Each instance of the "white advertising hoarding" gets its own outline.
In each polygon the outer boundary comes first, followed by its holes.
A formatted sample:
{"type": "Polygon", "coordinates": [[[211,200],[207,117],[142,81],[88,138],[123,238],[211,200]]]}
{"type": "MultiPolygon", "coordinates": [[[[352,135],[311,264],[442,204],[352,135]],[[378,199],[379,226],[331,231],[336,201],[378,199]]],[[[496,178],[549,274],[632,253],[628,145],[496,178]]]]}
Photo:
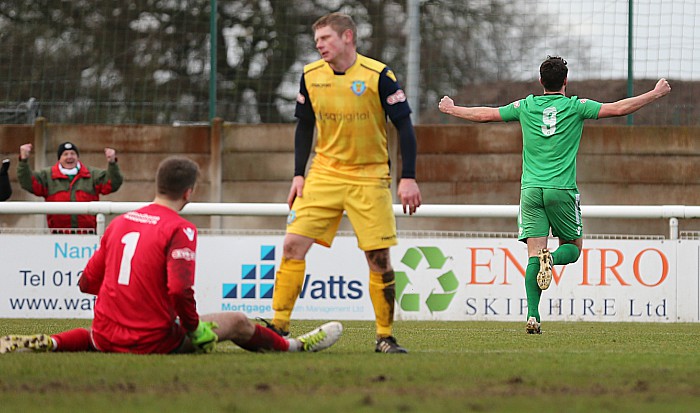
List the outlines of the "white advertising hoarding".
{"type": "Polygon", "coordinates": [[[78,280],[86,263],[98,247],[98,236],[33,235],[3,234],[0,238],[0,274],[2,286],[0,290],[0,317],[7,318],[78,318],[91,317],[95,301],[95,296],[81,294],[78,288],[78,280]]]}
{"type": "MultiPolygon", "coordinates": [[[[541,294],[540,313],[545,320],[624,321],[700,321],[699,261],[700,241],[691,240],[587,240],[579,262],[565,266],[555,266],[552,286],[541,294]]],[[[404,238],[392,250],[392,260],[396,273],[396,320],[484,320],[517,321],[525,319],[527,308],[524,285],[524,273],[527,255],[525,245],[513,239],[487,238],[427,238],[404,238]]],[[[98,236],[4,234],[0,239],[0,254],[2,285],[0,292],[0,318],[91,318],[95,297],[79,293],[77,282],[83,268],[98,246],[98,236]]],[[[200,235],[197,254],[196,295],[199,312],[241,311],[250,317],[271,317],[274,280],[281,258],[283,237],[272,235],[200,235]]],[[[292,315],[299,319],[374,320],[374,315],[367,288],[368,272],[364,254],[357,249],[355,237],[337,237],[331,249],[314,246],[307,257],[305,283],[292,315]]]]}

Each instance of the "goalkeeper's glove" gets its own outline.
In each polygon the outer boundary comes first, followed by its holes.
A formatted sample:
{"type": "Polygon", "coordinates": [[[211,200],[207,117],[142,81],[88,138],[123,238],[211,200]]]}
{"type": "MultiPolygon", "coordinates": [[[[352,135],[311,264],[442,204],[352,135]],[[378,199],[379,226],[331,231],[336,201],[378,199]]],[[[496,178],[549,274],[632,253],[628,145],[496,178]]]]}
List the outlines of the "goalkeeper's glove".
{"type": "Polygon", "coordinates": [[[212,330],[220,327],[214,322],[199,321],[197,329],[188,333],[189,338],[194,346],[197,353],[210,353],[215,349],[218,339],[218,335],[212,330]]]}

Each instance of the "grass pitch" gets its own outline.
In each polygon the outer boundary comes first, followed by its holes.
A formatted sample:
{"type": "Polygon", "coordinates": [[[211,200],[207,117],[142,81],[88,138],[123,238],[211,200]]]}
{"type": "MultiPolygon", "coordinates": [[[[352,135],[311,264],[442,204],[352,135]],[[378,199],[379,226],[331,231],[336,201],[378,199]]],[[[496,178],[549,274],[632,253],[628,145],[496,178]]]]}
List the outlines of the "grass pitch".
{"type": "MultiPolygon", "coordinates": [[[[210,355],[143,356],[90,353],[17,353],[0,355],[0,410],[8,412],[197,412],[507,412],[621,412],[700,411],[700,324],[544,322],[542,336],[525,335],[523,322],[396,322],[395,333],[400,343],[411,351],[406,355],[375,354],[372,322],[344,322],[345,333],[337,345],[323,352],[311,354],[248,353],[230,344],[221,345],[210,355]]],[[[0,334],[54,333],[71,328],[89,325],[87,320],[0,320],[0,334]]],[[[295,321],[292,333],[301,334],[319,322],[295,321]]]]}

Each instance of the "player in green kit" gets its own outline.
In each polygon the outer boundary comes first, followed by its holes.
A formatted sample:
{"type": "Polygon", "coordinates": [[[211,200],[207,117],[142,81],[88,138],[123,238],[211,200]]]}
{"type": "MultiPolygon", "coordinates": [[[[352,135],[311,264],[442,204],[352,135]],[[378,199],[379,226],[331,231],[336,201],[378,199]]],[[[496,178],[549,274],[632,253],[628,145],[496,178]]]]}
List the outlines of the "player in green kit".
{"type": "Polygon", "coordinates": [[[528,257],[525,279],[528,308],[526,332],[532,334],[541,334],[539,307],[541,293],[548,288],[551,282],[553,265],[564,265],[578,261],[582,248],[582,236],[583,230],[580,208],[580,197],[576,183],[576,160],[585,119],[597,119],[628,115],[671,92],[671,88],[665,79],[660,79],[653,90],[637,96],[624,99],[611,103],[600,103],[592,100],[566,96],[567,76],[568,72],[567,63],[563,58],[550,56],[540,65],[540,82],[544,89],[543,95],[537,96],[532,95],[499,108],[455,106],[454,101],[446,95],[441,100],[438,107],[442,112],[474,122],[519,121],[522,129],[523,143],[523,153],[520,206],[518,217],[518,239],[527,243],[528,257]],[[559,247],[551,253],[547,248],[547,241],[550,230],[553,236],[559,238],[559,247]]]}

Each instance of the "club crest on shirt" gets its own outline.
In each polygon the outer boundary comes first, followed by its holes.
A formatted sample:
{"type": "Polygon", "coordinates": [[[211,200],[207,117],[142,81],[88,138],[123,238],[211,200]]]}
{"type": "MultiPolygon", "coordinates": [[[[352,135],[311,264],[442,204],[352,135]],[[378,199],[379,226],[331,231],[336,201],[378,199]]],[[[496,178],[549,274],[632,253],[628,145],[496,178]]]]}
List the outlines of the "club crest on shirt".
{"type": "Polygon", "coordinates": [[[354,93],[358,96],[360,96],[364,93],[366,89],[366,85],[364,81],[353,81],[351,85],[351,88],[354,93]]]}
{"type": "Polygon", "coordinates": [[[585,104],[587,101],[587,99],[583,98],[581,99],[579,99],[579,101],[581,104],[585,104]]]}
{"type": "Polygon", "coordinates": [[[195,231],[193,228],[187,227],[188,228],[183,228],[183,231],[189,240],[189,241],[193,241],[195,235],[195,231]]]}

